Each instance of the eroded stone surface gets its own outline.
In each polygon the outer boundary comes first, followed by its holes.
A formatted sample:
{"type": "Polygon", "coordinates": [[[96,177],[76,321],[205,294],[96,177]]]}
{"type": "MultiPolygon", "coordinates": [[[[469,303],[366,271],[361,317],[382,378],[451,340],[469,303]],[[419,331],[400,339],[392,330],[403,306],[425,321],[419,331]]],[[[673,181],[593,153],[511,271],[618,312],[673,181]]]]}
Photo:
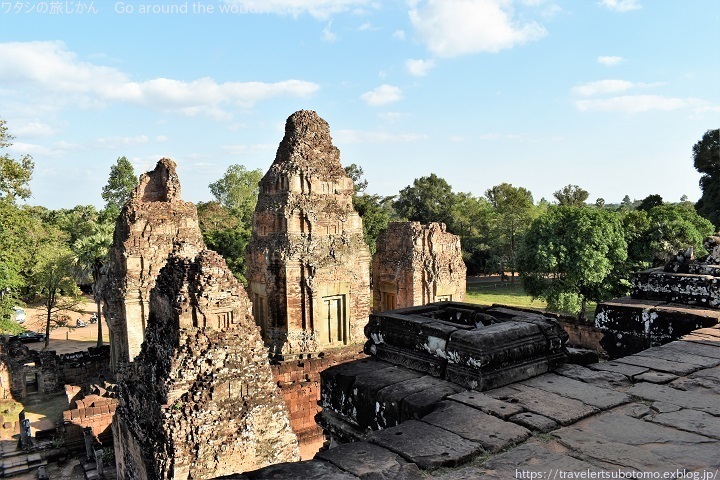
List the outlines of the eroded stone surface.
{"type": "Polygon", "coordinates": [[[198,223],[196,207],[191,203],[182,201],[180,194],[181,190],[175,162],[163,157],[153,171],[141,175],[139,182],[116,222],[113,244],[109,253],[107,280],[104,290],[104,312],[111,335],[111,360],[114,370],[122,363],[134,360],[140,352],[148,320],[150,305],[150,293],[155,284],[158,273],[165,264],[168,256],[178,243],[190,254],[195,254],[205,247],[198,223]]]}
{"type": "Polygon", "coordinates": [[[542,415],[530,412],[524,412],[511,416],[509,420],[517,424],[542,433],[546,433],[555,430],[561,426],[558,423],[551,419],[542,415]]]}
{"type": "Polygon", "coordinates": [[[377,445],[364,442],[357,442],[342,445],[317,453],[316,458],[328,461],[345,471],[365,480],[415,480],[421,477],[422,473],[415,464],[409,463],[397,454],[377,445]]]}
{"type": "MultiPolygon", "coordinates": [[[[258,470],[246,473],[245,476],[250,480],[297,480],[302,479],[325,480],[358,480],[359,477],[346,472],[328,462],[316,460],[293,463],[282,463],[274,465],[258,470]]],[[[227,477],[227,480],[234,480],[234,477],[227,477]]]]}
{"type": "Polygon", "coordinates": [[[701,367],[695,364],[684,363],[677,361],[673,361],[653,356],[632,355],[630,356],[621,358],[615,360],[615,363],[623,363],[634,366],[639,366],[658,371],[679,375],[686,375],[691,373],[700,369],[701,367]]]}
{"type": "Polygon", "coordinates": [[[617,373],[606,371],[600,371],[576,365],[566,364],[556,369],[555,373],[561,375],[604,388],[613,388],[630,386],[632,383],[627,376],[617,373]]]}
{"type": "Polygon", "coordinates": [[[250,303],[244,290],[231,273],[222,258],[214,252],[203,250],[195,256],[180,248],[169,257],[166,265],[161,271],[151,295],[149,322],[141,354],[127,367],[119,384],[120,404],[116,412],[114,430],[118,477],[126,479],[167,478],[212,478],[219,475],[244,472],[274,463],[299,460],[297,440],[291,429],[285,405],[279,393],[267,360],[267,353],[250,313],[250,303]]]}
{"type": "Polygon", "coordinates": [[[446,466],[454,466],[464,463],[473,456],[482,452],[482,447],[477,443],[465,439],[456,434],[435,426],[420,421],[410,420],[399,425],[385,430],[374,432],[370,435],[370,441],[397,453],[416,464],[422,469],[446,466]]]}
{"type": "Polygon", "coordinates": [[[438,404],[433,412],[421,419],[423,421],[450,431],[464,438],[481,444],[486,451],[495,453],[509,446],[523,441],[531,435],[530,431],[523,427],[510,422],[506,422],[476,409],[455,401],[443,401],[438,404]]]}
{"type": "Polygon", "coordinates": [[[627,395],[616,391],[591,385],[575,380],[561,376],[552,374],[547,374],[521,382],[521,384],[526,385],[550,392],[558,394],[564,397],[579,400],[584,403],[598,408],[604,410],[626,403],[630,402],[631,398],[627,395]]]}
{"type": "Polygon", "coordinates": [[[370,252],[363,239],[362,221],[352,206],[353,184],[341,165],[339,150],[333,146],[328,124],[314,112],[303,110],[295,113],[287,119],[284,138],[279,145],[274,163],[260,182],[260,192],[253,220],[252,236],[246,251],[247,276],[254,317],[273,353],[285,355],[319,351],[331,347],[364,341],[363,331],[369,312],[369,278],[370,252]]]}
{"type": "Polygon", "coordinates": [[[517,403],[530,412],[545,416],[563,425],[572,423],[599,411],[595,408],[572,398],[567,398],[550,392],[519,384],[485,392],[490,396],[497,399],[517,403]]]}
{"type": "Polygon", "coordinates": [[[462,392],[447,398],[478,409],[484,412],[506,420],[512,416],[523,411],[523,407],[516,404],[505,402],[476,391],[470,390],[471,391],[462,392]]]}
{"type": "Polygon", "coordinates": [[[418,222],[391,222],[377,238],[377,249],[373,257],[373,312],[378,312],[426,304],[437,301],[464,301],[466,286],[466,269],[462,256],[459,237],[446,231],[445,225],[441,223],[431,223],[423,226],[418,222]]]}
{"type": "Polygon", "coordinates": [[[688,432],[692,432],[717,439],[720,439],[720,417],[714,416],[704,412],[690,409],[676,410],[670,411],[660,411],[657,415],[649,416],[646,420],[668,426],[688,432]]]}
{"type": "Polygon", "coordinates": [[[695,392],[689,392],[675,389],[666,385],[659,385],[647,383],[639,383],[627,390],[627,393],[647,400],[660,401],[674,404],[684,408],[700,410],[716,416],[720,416],[720,403],[717,396],[711,393],[695,392]]]}

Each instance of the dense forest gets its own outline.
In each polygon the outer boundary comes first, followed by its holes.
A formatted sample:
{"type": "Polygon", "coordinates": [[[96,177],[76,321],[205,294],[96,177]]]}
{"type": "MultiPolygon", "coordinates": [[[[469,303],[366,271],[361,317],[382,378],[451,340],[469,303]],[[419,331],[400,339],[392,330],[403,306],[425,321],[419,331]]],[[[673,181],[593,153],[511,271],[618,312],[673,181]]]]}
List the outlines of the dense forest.
{"type": "MultiPolygon", "coordinates": [[[[361,166],[349,165],[345,170],[355,183],[354,206],[362,218],[366,242],[374,253],[376,238],[390,221],[445,222],[449,231],[460,236],[468,275],[497,274],[511,283],[519,278],[528,294],[547,300],[549,309],[583,313],[586,302],[628,294],[630,273],[663,263],[667,256],[692,245],[696,256],[703,256],[702,238],[713,234],[720,223],[720,130],[708,130],[691,150],[695,168],[701,173],[702,198],[695,205],[684,198],[678,203],[664,201],[658,194],[634,201],[627,194],[620,204],[607,204],[602,197],[590,202],[588,192],[576,184],[558,188],[552,200],[535,200],[529,190],[505,182],[488,189],[480,196],[467,192],[454,192],[448,182],[436,174],[419,178],[392,197],[370,194],[361,166]]],[[[111,168],[101,195],[106,205],[100,210],[89,204],[68,209],[53,210],[20,202],[30,197],[29,183],[35,166],[30,156],[14,159],[4,152],[0,157],[0,329],[13,332],[22,328],[10,320],[13,306],[41,302],[47,317],[47,330],[62,321],[77,302],[80,289],[95,295],[99,310],[102,276],[116,218],[139,179],[128,159],[120,156],[111,168]]],[[[209,188],[215,200],[198,204],[199,223],[207,246],[223,255],[237,278],[244,282],[244,253],[249,237],[262,172],[234,164],[209,188]]],[[[0,119],[0,150],[9,147],[13,139],[4,120],[0,119]]]]}

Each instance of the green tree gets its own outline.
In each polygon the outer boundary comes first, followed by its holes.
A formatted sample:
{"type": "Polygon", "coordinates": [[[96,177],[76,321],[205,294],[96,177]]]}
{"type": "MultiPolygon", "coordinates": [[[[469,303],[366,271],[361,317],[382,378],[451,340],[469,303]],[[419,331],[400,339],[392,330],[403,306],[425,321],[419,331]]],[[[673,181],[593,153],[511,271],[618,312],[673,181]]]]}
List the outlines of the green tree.
{"type": "Polygon", "coordinates": [[[629,195],[625,195],[622,200],[621,204],[621,208],[625,209],[630,210],[633,208],[633,202],[630,198],[629,195]]]}
{"type": "Polygon", "coordinates": [[[578,318],[584,319],[587,301],[600,301],[612,296],[616,285],[616,276],[612,274],[621,267],[627,256],[627,247],[621,222],[618,214],[609,210],[584,207],[555,206],[535,220],[526,235],[518,255],[518,265],[525,290],[535,297],[546,299],[551,309],[578,313],[578,318]]]}
{"type": "Polygon", "coordinates": [[[368,185],[368,181],[363,177],[364,173],[363,168],[353,163],[350,165],[345,167],[345,171],[348,176],[353,180],[354,184],[354,188],[355,194],[366,192],[365,191],[368,185]]]}
{"type": "MultiPolygon", "coordinates": [[[[31,155],[24,155],[20,160],[15,160],[6,153],[0,156],[0,198],[7,198],[14,199],[18,197],[23,199],[27,199],[31,193],[29,186],[34,167],[33,161],[31,155]]],[[[14,137],[9,133],[5,120],[0,119],[0,149],[11,147],[14,137]]]]}
{"type": "Polygon", "coordinates": [[[468,275],[473,275],[485,272],[491,253],[491,233],[494,217],[493,207],[485,197],[475,197],[471,193],[456,193],[456,200],[453,206],[452,214],[455,226],[455,233],[460,236],[464,262],[468,270],[468,275]]]}
{"type": "Polygon", "coordinates": [[[381,231],[386,229],[389,222],[394,220],[398,220],[397,215],[391,205],[393,201],[394,197],[383,197],[378,195],[362,194],[356,194],[353,199],[353,207],[363,220],[363,234],[365,242],[370,249],[371,255],[375,253],[376,249],[376,240],[381,231]]]}
{"type": "Polygon", "coordinates": [[[499,272],[503,275],[509,269],[512,273],[513,282],[516,270],[516,254],[521,236],[529,227],[533,217],[535,208],[531,192],[523,187],[514,187],[506,182],[487,190],[484,194],[494,209],[493,234],[494,233],[493,245],[496,255],[499,272]]]}
{"type": "Polygon", "coordinates": [[[450,231],[454,231],[455,226],[453,222],[452,211],[455,201],[455,195],[447,181],[433,173],[427,177],[422,177],[414,180],[413,185],[405,187],[400,193],[393,205],[399,216],[406,218],[411,221],[418,221],[424,224],[432,222],[444,222],[450,231]]]}
{"type": "MultiPolygon", "coordinates": [[[[31,157],[27,154],[17,161],[4,152],[0,156],[0,322],[7,322],[6,327],[13,328],[10,324],[10,314],[14,305],[18,303],[20,289],[26,284],[24,274],[31,249],[29,244],[37,224],[26,208],[19,207],[16,202],[16,198],[27,199],[30,195],[29,182],[32,176],[34,165],[31,157]]],[[[0,119],[0,152],[12,145],[13,136],[9,134],[5,119],[0,119]]]]}
{"type": "Polygon", "coordinates": [[[254,170],[247,170],[243,165],[231,165],[227,170],[221,179],[209,185],[210,190],[218,203],[228,210],[239,216],[242,223],[248,226],[251,224],[259,192],[259,183],[263,175],[262,171],[258,169],[254,170]]]}
{"type": "Polygon", "coordinates": [[[652,194],[643,199],[637,208],[638,210],[649,211],[654,207],[658,206],[663,205],[663,200],[661,196],[657,194],[652,194]]]}
{"type": "Polygon", "coordinates": [[[598,197],[595,202],[595,206],[598,208],[605,208],[605,203],[606,205],[605,199],[601,197],[598,197]]]}
{"type": "Polygon", "coordinates": [[[589,196],[589,192],[576,185],[568,185],[553,193],[553,195],[561,206],[584,206],[586,201],[589,196]]]}
{"type": "MultiPolygon", "coordinates": [[[[632,238],[628,232],[629,252],[629,260],[635,265],[639,267],[659,266],[665,263],[667,257],[690,246],[694,247],[697,255],[701,255],[705,252],[702,246],[704,238],[713,234],[714,230],[713,225],[706,219],[700,216],[692,206],[684,204],[666,204],[653,207],[647,213],[647,221],[635,220],[645,228],[632,238]]],[[[638,232],[637,226],[633,231],[638,232]]]]}
{"type": "Polygon", "coordinates": [[[134,189],[138,182],[138,178],[135,173],[132,165],[125,156],[118,158],[115,164],[111,166],[108,182],[103,188],[102,193],[102,197],[106,202],[106,209],[114,212],[116,217],[124,205],[130,198],[134,189]]]}
{"type": "Polygon", "coordinates": [[[693,159],[695,168],[702,174],[700,181],[700,185],[702,192],[702,196],[695,206],[697,210],[701,215],[709,220],[716,226],[720,226],[720,129],[706,131],[701,140],[696,143],[693,147],[693,159]]]}
{"type": "Polygon", "coordinates": [[[56,316],[62,312],[73,309],[79,302],[79,291],[73,279],[73,271],[75,263],[75,255],[64,242],[52,241],[42,245],[36,256],[30,277],[34,290],[41,296],[46,317],[45,328],[45,348],[49,346],[51,324],[56,316]]]}
{"type": "Polygon", "coordinates": [[[245,249],[249,241],[251,233],[251,226],[242,222],[240,217],[216,201],[210,202],[200,202],[197,206],[199,224],[206,246],[222,255],[231,271],[238,280],[247,286],[247,281],[245,277],[245,249]]]}
{"type": "Polygon", "coordinates": [[[103,270],[107,262],[108,253],[113,241],[113,235],[114,229],[112,225],[108,224],[94,224],[94,228],[92,234],[78,239],[73,243],[73,250],[75,254],[76,267],[82,271],[89,273],[92,278],[92,286],[93,296],[96,303],[98,332],[97,347],[103,346],[102,319],[101,306],[104,275],[103,270]]]}

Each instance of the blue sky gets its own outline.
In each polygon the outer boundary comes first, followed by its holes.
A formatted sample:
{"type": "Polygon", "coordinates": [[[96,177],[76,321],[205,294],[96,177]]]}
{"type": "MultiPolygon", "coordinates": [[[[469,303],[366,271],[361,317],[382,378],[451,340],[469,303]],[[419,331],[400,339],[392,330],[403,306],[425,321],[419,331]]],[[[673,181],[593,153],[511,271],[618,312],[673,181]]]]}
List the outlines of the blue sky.
{"type": "Polygon", "coordinates": [[[78,1],[0,1],[0,114],[16,138],[11,155],[32,154],[36,163],[30,202],[57,209],[82,204],[103,205],[99,194],[117,157],[126,155],[140,174],[165,155],[177,161],[184,199],[197,202],[213,199],[208,188],[233,163],[266,170],[273,161],[286,118],[297,109],[312,109],[328,121],[344,166],[354,162],[364,168],[371,193],[393,195],[418,177],[436,173],[458,190],[478,195],[503,181],[530,189],[537,201],[568,184],[577,184],[609,203],[658,193],[667,201],[699,198],[698,174],[692,166],[691,149],[706,130],[720,127],[720,2],[713,0],[333,0],[78,1]]]}

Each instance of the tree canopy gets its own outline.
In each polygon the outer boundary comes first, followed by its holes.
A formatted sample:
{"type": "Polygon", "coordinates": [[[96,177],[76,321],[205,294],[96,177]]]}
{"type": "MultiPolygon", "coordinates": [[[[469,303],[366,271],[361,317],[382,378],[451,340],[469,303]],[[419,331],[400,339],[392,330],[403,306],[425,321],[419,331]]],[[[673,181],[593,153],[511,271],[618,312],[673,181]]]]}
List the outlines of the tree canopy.
{"type": "MultiPolygon", "coordinates": [[[[17,197],[24,199],[29,198],[31,193],[29,186],[34,167],[33,161],[31,155],[25,155],[18,160],[11,158],[6,152],[0,156],[0,198],[6,198],[13,199],[17,197]]],[[[11,147],[14,137],[9,133],[5,119],[0,119],[0,149],[11,147]]]]}
{"type": "Polygon", "coordinates": [[[536,297],[545,299],[551,309],[578,313],[580,318],[584,317],[586,302],[603,300],[613,295],[616,284],[614,272],[621,267],[627,256],[627,247],[619,214],[608,210],[586,207],[554,206],[535,220],[526,234],[518,255],[518,265],[523,284],[527,292],[536,297]]]}
{"type": "Polygon", "coordinates": [[[697,211],[704,217],[711,221],[716,227],[720,225],[720,129],[706,131],[701,140],[694,145],[692,150],[694,165],[697,170],[702,174],[700,181],[700,186],[702,191],[702,195],[696,206],[697,211]]]}
{"type": "Polygon", "coordinates": [[[132,165],[125,156],[118,158],[116,162],[111,168],[107,184],[103,188],[101,196],[106,202],[106,209],[119,213],[123,206],[130,198],[134,189],[138,182],[138,178],[135,173],[132,165]]]}
{"type": "Polygon", "coordinates": [[[432,222],[444,222],[451,231],[454,227],[452,214],[455,198],[451,187],[447,181],[433,173],[429,176],[415,179],[412,185],[407,186],[401,190],[397,199],[394,203],[394,207],[399,216],[406,218],[411,221],[416,221],[426,224],[432,222]]]}
{"type": "Polygon", "coordinates": [[[553,195],[561,206],[584,206],[586,201],[589,196],[589,192],[576,185],[568,185],[553,193],[553,195]]]}
{"type": "Polygon", "coordinates": [[[492,223],[495,236],[492,240],[496,254],[496,258],[493,262],[496,266],[496,272],[503,274],[507,271],[511,271],[513,279],[516,268],[516,254],[521,236],[529,228],[535,209],[531,192],[523,187],[514,187],[506,182],[486,190],[485,195],[494,210],[492,223]]]}
{"type": "Polygon", "coordinates": [[[248,170],[242,165],[230,165],[222,178],[214,182],[209,185],[210,190],[218,203],[230,211],[239,216],[244,223],[249,225],[252,220],[259,192],[259,183],[263,175],[261,170],[248,170]]]}

